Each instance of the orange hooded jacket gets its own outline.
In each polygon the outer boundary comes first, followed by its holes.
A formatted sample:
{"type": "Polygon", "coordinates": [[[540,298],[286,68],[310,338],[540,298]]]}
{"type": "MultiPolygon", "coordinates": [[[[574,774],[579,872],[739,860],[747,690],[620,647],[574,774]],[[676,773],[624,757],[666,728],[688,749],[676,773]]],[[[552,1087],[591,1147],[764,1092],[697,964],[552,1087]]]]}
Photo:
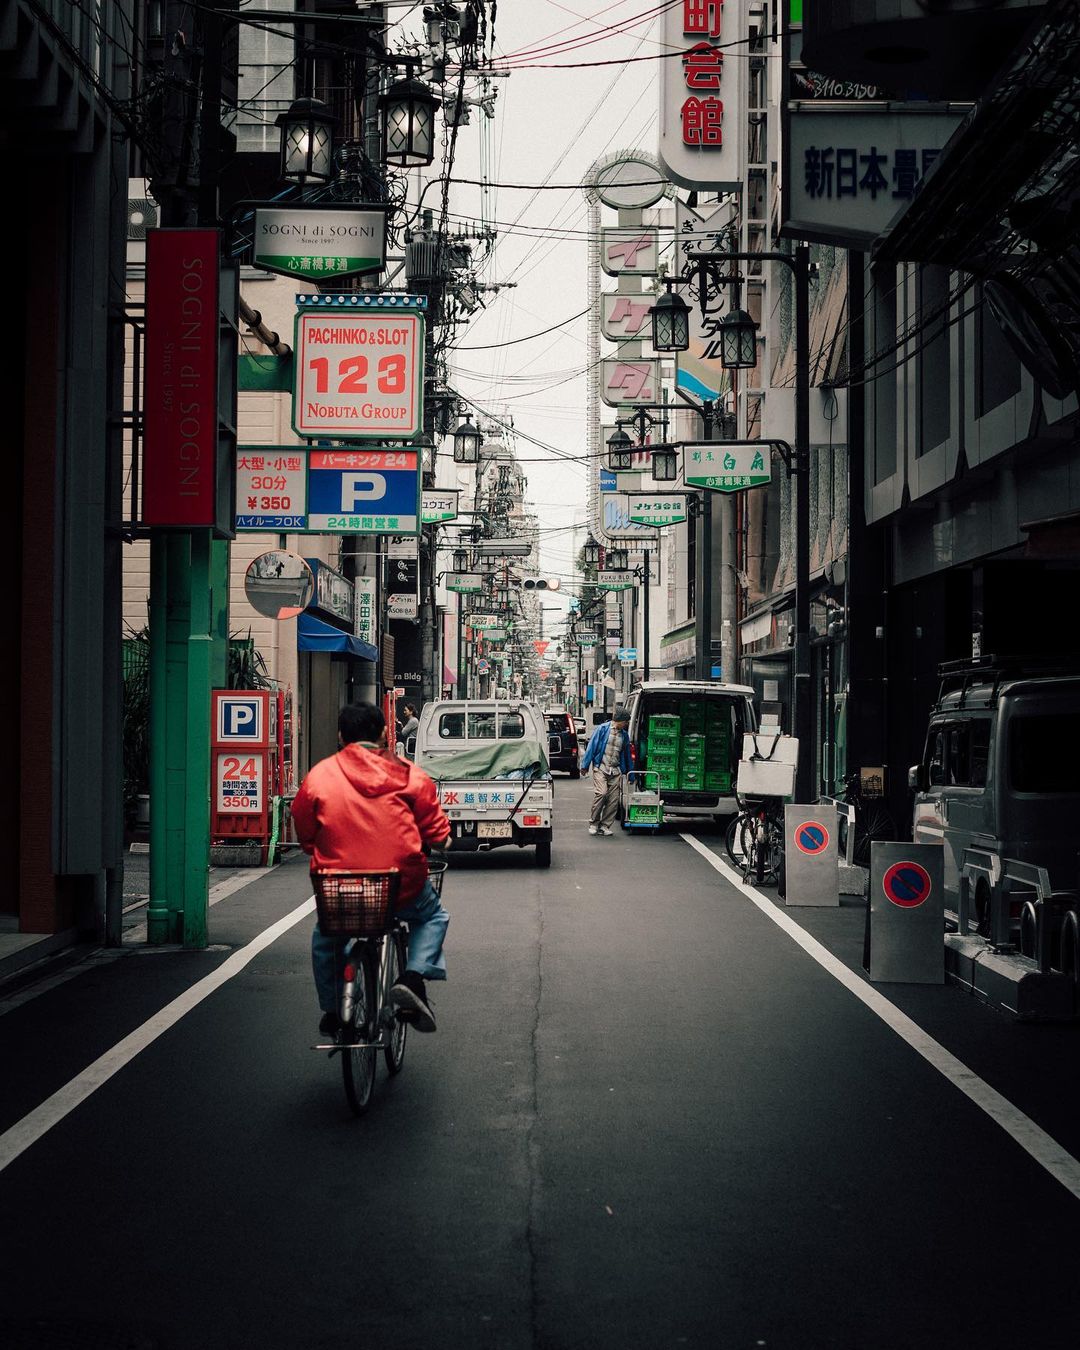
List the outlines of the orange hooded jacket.
{"type": "Polygon", "coordinates": [[[306,775],[293,802],[291,813],[302,848],[312,857],[312,868],[375,871],[398,869],[401,874],[398,907],[404,907],[420,894],[428,875],[428,863],[421,846],[442,844],[452,831],[439,803],[434,782],[421,770],[392,753],[370,749],[355,742],[315,765],[306,775]]]}

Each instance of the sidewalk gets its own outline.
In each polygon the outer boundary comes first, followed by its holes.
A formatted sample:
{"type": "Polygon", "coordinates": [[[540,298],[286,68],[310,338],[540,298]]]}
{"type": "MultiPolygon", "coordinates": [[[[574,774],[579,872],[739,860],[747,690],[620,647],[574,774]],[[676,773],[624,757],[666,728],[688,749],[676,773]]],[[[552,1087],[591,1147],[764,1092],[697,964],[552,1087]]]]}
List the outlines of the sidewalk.
{"type": "MultiPolygon", "coordinates": [[[[75,929],[53,934],[19,933],[15,916],[0,916],[0,984],[29,970],[39,963],[53,959],[76,958],[96,948],[99,944],[80,940],[75,929]]],[[[146,942],[146,911],[149,901],[150,858],[148,845],[135,844],[134,851],[124,852],[124,871],[122,930],[124,947],[146,942]]],[[[212,867],[209,873],[210,905],[214,904],[259,875],[268,874],[274,869],[262,867],[255,868],[212,867]]]]}

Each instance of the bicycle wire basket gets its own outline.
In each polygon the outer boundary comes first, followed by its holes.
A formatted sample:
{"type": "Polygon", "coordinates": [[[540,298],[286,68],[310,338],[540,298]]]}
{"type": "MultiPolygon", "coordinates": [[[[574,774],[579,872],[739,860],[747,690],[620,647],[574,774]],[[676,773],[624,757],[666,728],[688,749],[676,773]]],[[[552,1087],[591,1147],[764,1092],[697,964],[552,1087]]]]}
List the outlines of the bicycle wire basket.
{"type": "Polygon", "coordinates": [[[391,923],[400,885],[400,875],[396,870],[387,872],[360,872],[327,869],[312,871],[311,876],[315,894],[319,928],[323,935],[337,937],[373,937],[385,932],[391,923]]]}
{"type": "Polygon", "coordinates": [[[428,879],[435,893],[441,897],[443,881],[448,868],[448,862],[431,859],[428,866],[428,879]]]}

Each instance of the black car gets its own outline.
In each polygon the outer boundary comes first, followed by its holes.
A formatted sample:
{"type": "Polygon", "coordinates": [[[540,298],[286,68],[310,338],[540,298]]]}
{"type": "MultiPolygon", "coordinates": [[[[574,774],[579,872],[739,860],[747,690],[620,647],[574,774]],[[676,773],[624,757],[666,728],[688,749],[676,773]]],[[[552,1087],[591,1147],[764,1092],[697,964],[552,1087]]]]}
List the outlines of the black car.
{"type": "Polygon", "coordinates": [[[567,711],[549,711],[545,714],[549,737],[548,759],[552,770],[567,771],[570,777],[576,779],[580,777],[579,760],[579,743],[572,716],[567,711]]]}

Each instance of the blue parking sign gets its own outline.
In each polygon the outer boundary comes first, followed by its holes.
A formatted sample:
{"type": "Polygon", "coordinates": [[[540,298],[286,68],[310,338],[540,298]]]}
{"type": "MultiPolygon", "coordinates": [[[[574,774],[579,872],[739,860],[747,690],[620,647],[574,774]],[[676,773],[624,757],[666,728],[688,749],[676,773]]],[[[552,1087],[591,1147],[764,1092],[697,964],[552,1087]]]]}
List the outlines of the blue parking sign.
{"type": "Polygon", "coordinates": [[[420,528],[420,476],[416,450],[355,450],[340,448],[312,451],[309,456],[307,529],[312,532],[417,535],[420,528]]]}
{"type": "Polygon", "coordinates": [[[235,741],[249,743],[261,743],[263,735],[262,721],[263,699],[258,696],[254,697],[239,695],[221,695],[217,703],[218,717],[217,738],[219,742],[235,741]]]}

